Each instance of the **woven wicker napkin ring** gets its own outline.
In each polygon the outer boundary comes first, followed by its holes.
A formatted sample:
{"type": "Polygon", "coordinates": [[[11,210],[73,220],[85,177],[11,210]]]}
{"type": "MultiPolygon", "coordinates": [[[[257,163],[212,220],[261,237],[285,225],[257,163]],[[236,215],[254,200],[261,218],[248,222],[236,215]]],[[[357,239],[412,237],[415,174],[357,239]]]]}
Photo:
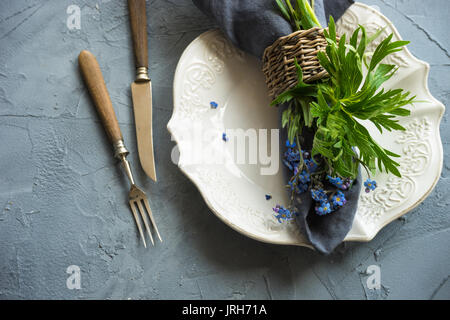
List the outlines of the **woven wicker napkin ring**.
{"type": "Polygon", "coordinates": [[[327,44],[326,40],[323,34],[324,29],[317,27],[309,29],[297,31],[285,36],[279,38],[270,46],[265,49],[263,56],[263,68],[270,97],[274,99],[281,93],[295,86],[298,81],[294,60],[296,58],[303,71],[303,81],[306,83],[327,77],[328,73],[321,66],[316,55],[320,51],[325,51],[327,44]]]}

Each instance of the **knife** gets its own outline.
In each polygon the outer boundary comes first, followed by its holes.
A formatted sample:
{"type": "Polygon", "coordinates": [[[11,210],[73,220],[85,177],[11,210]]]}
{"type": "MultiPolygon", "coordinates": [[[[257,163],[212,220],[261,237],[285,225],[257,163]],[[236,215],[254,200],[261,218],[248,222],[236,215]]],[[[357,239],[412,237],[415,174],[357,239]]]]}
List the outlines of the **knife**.
{"type": "Polygon", "coordinates": [[[128,4],[136,67],[136,79],[131,85],[131,89],[134,113],[136,130],[138,152],[141,165],[144,171],[152,180],[156,181],[156,175],[154,157],[152,130],[152,98],[151,81],[148,74],[148,50],[146,26],[146,11],[145,0],[128,0],[128,4]]]}

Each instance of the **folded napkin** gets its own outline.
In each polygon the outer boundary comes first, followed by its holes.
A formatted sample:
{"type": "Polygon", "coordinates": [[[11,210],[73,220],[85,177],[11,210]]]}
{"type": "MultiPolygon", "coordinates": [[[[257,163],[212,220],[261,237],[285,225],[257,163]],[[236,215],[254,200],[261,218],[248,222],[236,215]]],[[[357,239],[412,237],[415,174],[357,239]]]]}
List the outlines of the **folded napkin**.
{"type": "MultiPolygon", "coordinates": [[[[222,30],[235,45],[244,51],[261,58],[265,49],[277,39],[293,32],[291,25],[279,14],[274,0],[192,0],[195,4],[206,14],[214,19],[222,30]]],[[[348,203],[336,211],[324,216],[320,216],[315,213],[314,204],[309,191],[300,195],[300,202],[294,203],[298,209],[297,221],[302,231],[314,248],[322,253],[327,254],[333,251],[343,240],[351,228],[356,211],[359,194],[361,188],[360,183],[361,179],[359,176],[355,181],[351,190],[344,192],[348,203]]],[[[336,21],[354,1],[351,0],[315,0],[315,12],[322,26],[326,26],[330,14],[336,21]]],[[[311,149],[314,133],[305,131],[302,137],[302,147],[305,151],[311,149]]],[[[283,129],[280,134],[282,147],[287,138],[287,131],[283,129]]],[[[286,169],[286,179],[290,178],[293,173],[286,169]]],[[[279,107],[280,122],[282,112],[286,106],[279,107]]],[[[324,183],[326,187],[333,187],[324,183]]],[[[281,150],[282,155],[285,150],[281,150]]]]}
{"type": "MultiPolygon", "coordinates": [[[[280,14],[277,10],[275,0],[193,0],[194,4],[207,15],[213,18],[221,29],[234,44],[244,51],[261,58],[265,49],[281,36],[287,35],[293,32],[292,27],[280,14]]],[[[316,0],[314,8],[317,17],[322,26],[326,26],[330,14],[336,21],[354,1],[352,0],[316,0]]]]}

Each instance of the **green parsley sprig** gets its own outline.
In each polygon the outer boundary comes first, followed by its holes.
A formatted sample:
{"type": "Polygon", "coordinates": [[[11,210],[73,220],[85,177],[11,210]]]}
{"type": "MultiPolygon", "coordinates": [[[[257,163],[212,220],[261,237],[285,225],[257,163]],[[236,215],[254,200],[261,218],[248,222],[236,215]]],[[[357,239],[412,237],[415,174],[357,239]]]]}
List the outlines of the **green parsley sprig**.
{"type": "MultiPolygon", "coordinates": [[[[289,106],[282,114],[282,127],[287,129],[290,142],[298,141],[304,127],[312,128],[315,132],[311,153],[313,157],[319,155],[326,165],[326,171],[332,176],[356,178],[359,163],[370,173],[374,173],[376,169],[399,176],[398,163],[394,160],[398,155],[380,146],[371,136],[368,130],[360,121],[365,120],[371,121],[382,134],[384,130],[406,130],[398,122],[398,116],[406,116],[411,113],[405,107],[416,101],[415,97],[401,89],[384,90],[381,86],[394,75],[399,67],[381,62],[389,55],[402,49],[409,41],[392,41],[393,34],[382,40],[373,53],[365,52],[368,45],[381,34],[381,30],[371,37],[367,36],[365,28],[360,25],[354,32],[347,43],[345,34],[337,40],[334,19],[330,17],[329,30],[323,32],[327,42],[326,52],[318,52],[318,58],[321,65],[329,73],[329,78],[312,84],[303,83],[302,68],[295,62],[298,78],[297,85],[281,94],[273,101],[272,106],[289,102],[289,106]]],[[[290,0],[285,0],[287,12],[294,26],[299,28],[311,26],[312,17],[305,18],[308,14],[305,3],[309,5],[307,1],[297,1],[297,10],[291,11],[290,0]]],[[[276,0],[282,12],[280,4],[282,0],[276,0]]]]}

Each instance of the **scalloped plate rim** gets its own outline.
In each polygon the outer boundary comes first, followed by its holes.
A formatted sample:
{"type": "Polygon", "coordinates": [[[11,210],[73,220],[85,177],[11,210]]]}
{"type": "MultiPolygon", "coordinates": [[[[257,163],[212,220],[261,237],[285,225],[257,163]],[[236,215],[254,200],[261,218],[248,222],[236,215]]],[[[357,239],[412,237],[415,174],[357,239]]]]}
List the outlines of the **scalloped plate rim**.
{"type": "MultiPolygon", "coordinates": [[[[200,183],[193,177],[189,173],[181,163],[178,166],[182,173],[196,186],[208,207],[220,220],[238,232],[248,237],[261,242],[272,244],[302,246],[312,248],[311,244],[271,239],[260,237],[246,230],[229,220],[214,207],[200,183]]],[[[440,130],[436,130],[435,141],[439,142],[437,144],[439,151],[439,168],[430,188],[424,194],[424,195],[407,208],[382,223],[378,224],[376,229],[372,234],[366,235],[357,235],[347,236],[344,241],[367,242],[372,240],[386,225],[402,216],[417,207],[434,189],[441,175],[443,164],[443,150],[442,141],[440,135],[440,130]]],[[[168,130],[176,144],[179,145],[179,139],[176,132],[175,123],[175,115],[178,109],[175,98],[176,94],[176,88],[178,88],[179,75],[183,60],[188,54],[193,46],[201,39],[209,35],[218,31],[218,29],[211,29],[197,36],[185,49],[181,55],[174,74],[173,91],[174,100],[173,113],[167,125],[168,130]]],[[[439,129],[445,110],[445,106],[430,93],[428,86],[428,82],[430,67],[428,63],[415,57],[406,47],[404,52],[419,64],[425,68],[425,75],[421,84],[426,94],[439,109],[437,125],[439,129]]],[[[351,6],[359,6],[365,9],[370,10],[378,15],[390,26],[397,37],[401,39],[400,35],[392,22],[380,12],[365,4],[356,2],[351,6]]]]}

